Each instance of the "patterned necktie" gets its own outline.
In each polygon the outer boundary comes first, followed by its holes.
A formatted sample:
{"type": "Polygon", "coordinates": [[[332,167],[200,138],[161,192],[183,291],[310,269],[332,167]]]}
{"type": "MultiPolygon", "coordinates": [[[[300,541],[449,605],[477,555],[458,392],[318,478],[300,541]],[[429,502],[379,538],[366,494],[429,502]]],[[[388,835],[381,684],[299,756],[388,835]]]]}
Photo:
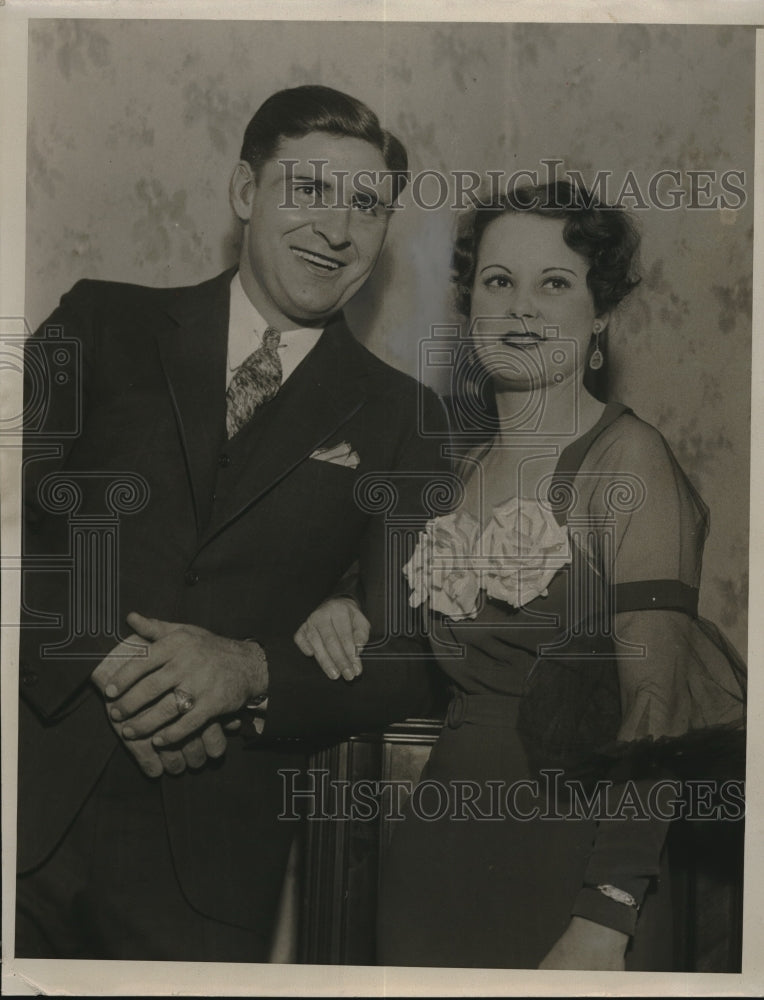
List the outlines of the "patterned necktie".
{"type": "Polygon", "coordinates": [[[274,397],[281,386],[283,372],[278,350],[280,335],[278,330],[268,326],[263,335],[261,346],[251,353],[236,370],[227,391],[227,408],[226,419],[227,435],[229,440],[249,421],[257,408],[274,397]]]}

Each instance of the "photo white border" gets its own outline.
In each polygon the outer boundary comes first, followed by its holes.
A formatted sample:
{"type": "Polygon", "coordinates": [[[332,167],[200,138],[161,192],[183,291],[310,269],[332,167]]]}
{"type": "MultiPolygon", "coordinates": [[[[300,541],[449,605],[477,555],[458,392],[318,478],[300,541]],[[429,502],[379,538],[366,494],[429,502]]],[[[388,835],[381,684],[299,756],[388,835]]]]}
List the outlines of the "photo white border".
{"type": "MultiPolygon", "coordinates": [[[[2,992],[6,995],[44,995],[373,996],[498,996],[615,995],[760,996],[764,990],[764,806],[749,790],[746,834],[743,974],[657,973],[589,973],[452,969],[398,969],[370,967],[241,965],[208,963],[69,962],[52,960],[16,960],[12,959],[14,886],[17,697],[17,630],[7,625],[2,628],[2,725],[3,961],[2,992]]],[[[764,0],[609,0],[468,0],[386,0],[215,0],[68,0],[0,0],[0,205],[3,217],[3,238],[0,250],[0,318],[24,317],[27,40],[28,19],[63,18],[386,21],[603,23],[764,24],[764,0]]],[[[764,650],[764,615],[752,613],[764,605],[764,524],[751,517],[749,662],[752,666],[749,714],[748,787],[760,793],[764,784],[764,695],[756,667],[764,650]]],[[[764,427],[764,208],[764,127],[756,134],[755,197],[752,427],[764,427]]],[[[8,539],[17,528],[20,449],[2,448],[2,552],[19,551],[8,539]]],[[[764,434],[752,436],[751,511],[755,516],[764,493],[764,434]]],[[[2,572],[2,623],[13,622],[19,603],[19,574],[12,569],[2,572]]],[[[764,30],[757,31],[756,108],[764,109],[764,30]]],[[[11,414],[20,395],[20,380],[3,371],[3,405],[11,414]]]]}

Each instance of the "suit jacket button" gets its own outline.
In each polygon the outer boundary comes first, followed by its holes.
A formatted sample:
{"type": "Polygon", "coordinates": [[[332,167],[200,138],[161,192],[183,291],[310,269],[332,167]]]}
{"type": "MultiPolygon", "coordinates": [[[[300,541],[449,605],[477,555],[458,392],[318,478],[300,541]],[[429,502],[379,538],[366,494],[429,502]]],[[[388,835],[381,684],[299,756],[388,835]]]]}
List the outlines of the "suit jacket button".
{"type": "Polygon", "coordinates": [[[231,460],[229,455],[225,454],[221,454],[219,457],[218,463],[221,468],[226,468],[231,465],[231,460]]]}
{"type": "Polygon", "coordinates": [[[192,586],[197,584],[199,580],[199,576],[197,572],[193,570],[188,570],[184,576],[185,581],[187,585],[192,586]]]}
{"type": "Polygon", "coordinates": [[[32,670],[27,669],[22,672],[21,677],[21,681],[24,686],[29,687],[36,685],[38,681],[38,674],[32,670]]]}

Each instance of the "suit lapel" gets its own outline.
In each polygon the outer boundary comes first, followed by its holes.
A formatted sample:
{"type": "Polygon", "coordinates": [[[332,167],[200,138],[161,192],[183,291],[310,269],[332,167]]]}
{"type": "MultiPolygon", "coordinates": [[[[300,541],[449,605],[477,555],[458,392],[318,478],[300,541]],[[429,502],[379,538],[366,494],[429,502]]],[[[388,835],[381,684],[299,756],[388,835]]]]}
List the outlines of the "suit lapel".
{"type": "Polygon", "coordinates": [[[203,542],[209,541],[306,459],[363,406],[366,396],[366,381],[369,369],[365,351],[355,340],[342,319],[338,318],[328,325],[315,347],[292,374],[278,394],[263,413],[255,416],[256,425],[239,433],[251,435],[251,446],[247,450],[241,475],[227,502],[216,511],[203,542]]]}
{"type": "Polygon", "coordinates": [[[157,336],[159,353],[175,411],[180,436],[185,455],[194,502],[198,531],[207,523],[217,465],[216,459],[224,443],[227,342],[231,278],[235,272],[231,270],[194,288],[179,290],[175,299],[167,309],[168,325],[157,336]]]}

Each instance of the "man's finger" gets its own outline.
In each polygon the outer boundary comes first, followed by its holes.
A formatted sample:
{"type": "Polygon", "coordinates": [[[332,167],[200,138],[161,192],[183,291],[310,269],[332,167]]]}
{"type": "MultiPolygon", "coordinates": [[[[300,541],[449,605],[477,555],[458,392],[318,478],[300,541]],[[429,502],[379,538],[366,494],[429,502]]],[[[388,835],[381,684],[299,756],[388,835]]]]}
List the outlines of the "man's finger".
{"type": "Polygon", "coordinates": [[[140,739],[147,737],[176,719],[179,713],[177,702],[174,693],[166,695],[150,707],[131,716],[122,714],[122,710],[113,705],[109,710],[110,714],[115,721],[127,717],[128,721],[121,729],[121,733],[126,740],[140,739]]]}
{"type": "Polygon", "coordinates": [[[139,635],[152,642],[159,640],[180,627],[180,623],[171,623],[156,619],[146,617],[137,612],[130,612],[127,616],[126,621],[135,631],[139,635]]]}
{"type": "Polygon", "coordinates": [[[186,769],[186,762],[181,750],[157,750],[158,756],[166,773],[177,775],[183,773],[186,769]]]}
{"type": "Polygon", "coordinates": [[[151,778],[156,778],[162,775],[164,769],[162,761],[158,753],[148,741],[141,741],[126,745],[144,774],[151,778]]]}
{"type": "Polygon", "coordinates": [[[202,732],[201,739],[205,748],[207,755],[211,758],[215,759],[221,757],[225,753],[227,745],[227,741],[224,733],[219,723],[213,723],[202,732]]]}
{"type": "Polygon", "coordinates": [[[204,711],[197,706],[185,715],[181,716],[177,721],[157,732],[152,738],[152,743],[156,748],[171,746],[181,743],[207,723],[209,720],[204,711]]]}
{"type": "Polygon", "coordinates": [[[127,661],[131,660],[135,657],[145,659],[151,644],[136,634],[128,637],[111,650],[98,665],[91,674],[91,678],[103,695],[115,675],[127,661]]]}
{"type": "MultiPolygon", "coordinates": [[[[176,652],[178,643],[171,635],[148,646],[146,655],[142,657],[133,657],[122,662],[114,673],[105,689],[104,694],[111,699],[120,698],[134,686],[166,664],[176,652]]],[[[152,700],[144,693],[142,702],[136,702],[134,697],[123,711],[132,714],[152,700]]],[[[163,675],[162,679],[153,678],[152,684],[157,685],[165,681],[167,675],[163,675]]],[[[161,694],[161,690],[152,688],[154,698],[161,694]]]]}
{"type": "Polygon", "coordinates": [[[129,742],[125,741],[118,726],[110,720],[111,725],[123,746],[127,748],[145,775],[150,778],[157,778],[163,773],[164,767],[158,752],[148,740],[129,742]]]}
{"type": "Polygon", "coordinates": [[[190,768],[199,769],[206,763],[207,757],[206,747],[201,738],[196,737],[192,739],[182,747],[181,751],[187,766],[190,768]]]}
{"type": "MultiPolygon", "coordinates": [[[[109,705],[109,715],[116,722],[125,721],[148,709],[164,695],[173,692],[178,683],[177,669],[168,663],[139,680],[125,691],[109,705]]],[[[175,705],[177,715],[177,702],[175,705]]]]}

